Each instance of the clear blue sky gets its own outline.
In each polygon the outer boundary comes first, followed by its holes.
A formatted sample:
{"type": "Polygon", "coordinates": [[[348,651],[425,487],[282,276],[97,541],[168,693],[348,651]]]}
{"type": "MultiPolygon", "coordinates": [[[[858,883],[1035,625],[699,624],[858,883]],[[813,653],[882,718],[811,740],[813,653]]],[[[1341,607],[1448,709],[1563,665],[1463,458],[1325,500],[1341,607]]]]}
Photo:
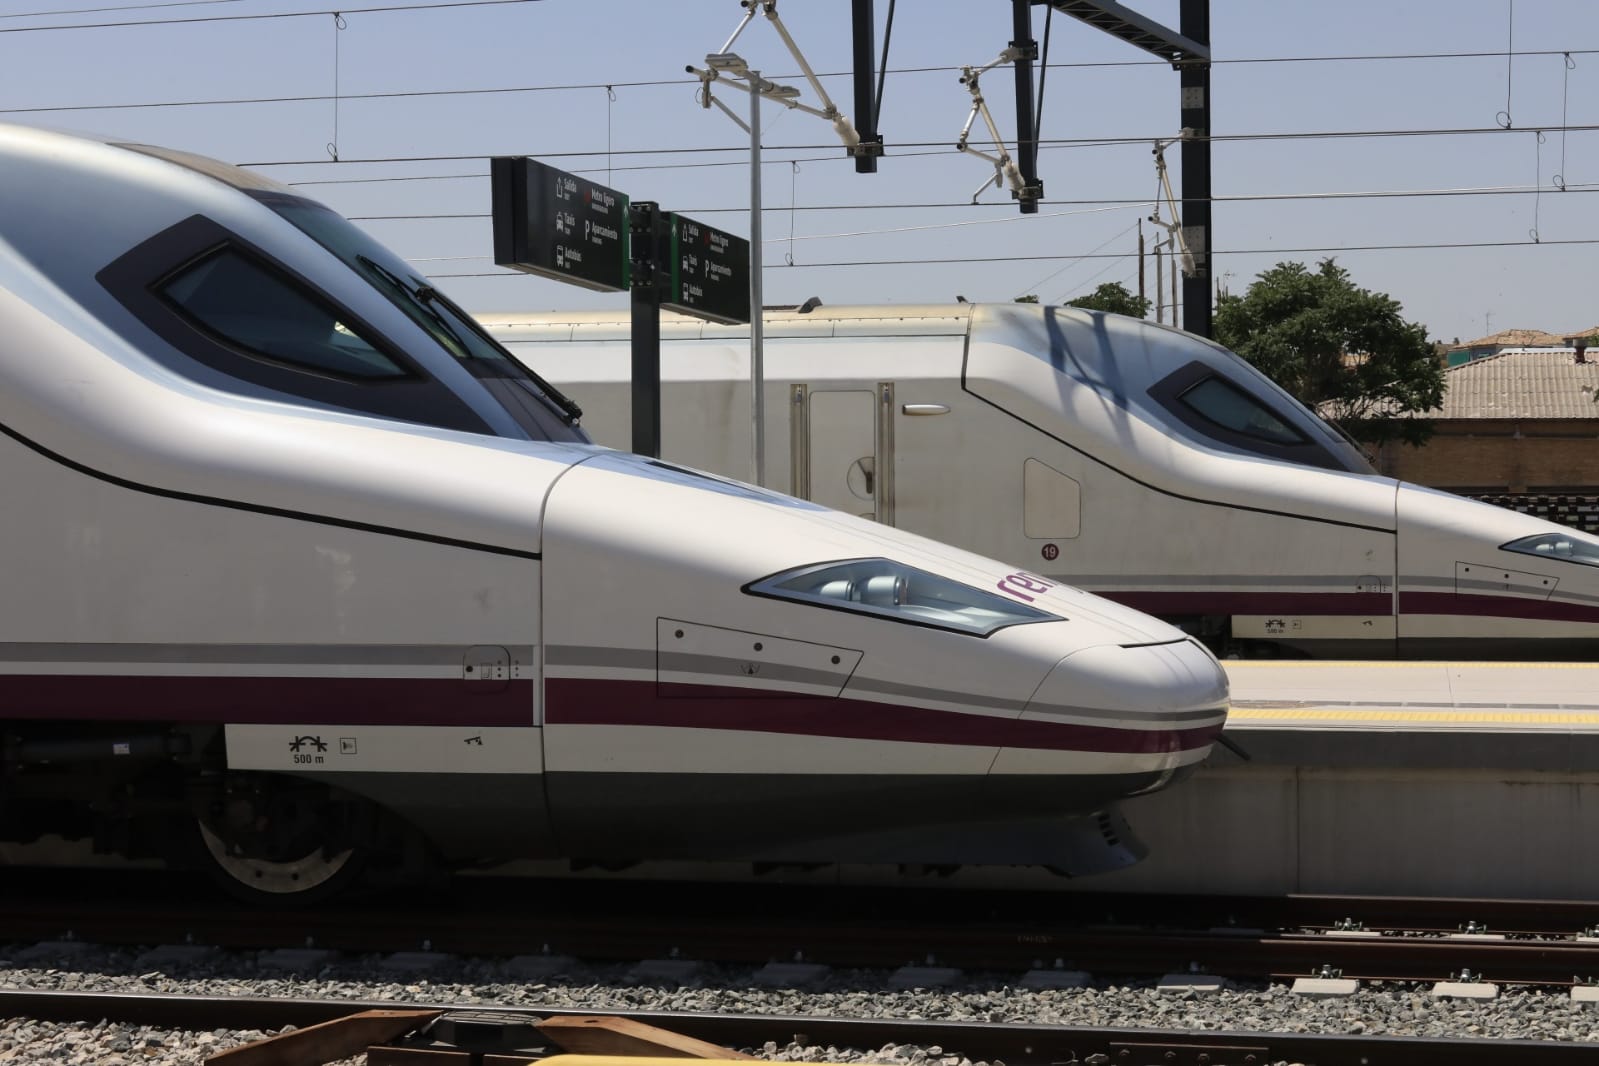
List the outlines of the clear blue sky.
{"type": "MultiPolygon", "coordinates": [[[[526,276],[458,277],[492,272],[488,219],[374,219],[378,216],[488,214],[487,156],[528,153],[741,234],[748,232],[747,137],[720,113],[700,110],[684,66],[719,48],[742,14],[735,0],[546,0],[489,7],[360,13],[361,7],[417,5],[428,0],[166,0],[0,0],[0,118],[182,147],[257,167],[354,217],[475,311],[626,306],[623,294],[597,294],[526,276]],[[338,164],[327,160],[334,132],[335,36],[341,96],[576,85],[572,90],[342,99],[338,106],[338,164]],[[16,33],[33,26],[202,18],[234,20],[16,33]],[[103,105],[320,96],[296,102],[107,108],[103,105]],[[345,10],[343,31],[330,16],[243,21],[242,15],[333,9],[345,10]],[[29,12],[119,7],[126,10],[24,17],[29,12]],[[739,149],[715,154],[639,154],[702,148],[739,149]],[[463,156],[415,162],[361,162],[416,156],[463,156]]],[[[1575,53],[1516,57],[1507,86],[1506,58],[1219,64],[1212,74],[1217,135],[1374,130],[1493,128],[1509,97],[1512,131],[1478,135],[1220,142],[1213,147],[1216,196],[1515,187],[1516,195],[1268,201],[1215,205],[1216,274],[1235,292],[1279,259],[1321,259],[1286,249],[1376,244],[1529,241],[1534,226],[1544,244],[1501,248],[1339,252],[1357,283],[1392,294],[1434,337],[1467,339],[1511,326],[1566,331],[1599,324],[1599,245],[1551,242],[1599,239],[1599,131],[1536,134],[1545,126],[1599,126],[1599,4],[1591,0],[1523,0],[1515,5],[1514,48],[1575,53]]],[[[1151,207],[1046,203],[1037,216],[1020,218],[1006,195],[987,190],[981,207],[895,208],[904,203],[965,205],[990,168],[951,149],[970,104],[953,71],[906,69],[988,63],[1011,36],[1008,0],[903,0],[897,8],[881,126],[890,148],[876,175],[856,175],[825,122],[766,105],[767,302],[895,302],[1072,298],[1107,280],[1136,285],[1135,224],[1151,207]],[[1123,255],[1118,259],[1028,261],[1028,255],[1123,255]],[[909,265],[841,267],[820,263],[910,259],[909,265]],[[926,259],[1000,257],[992,263],[925,263],[926,259]],[[814,210],[827,205],[877,205],[870,210],[814,210]]],[[[1043,115],[1044,139],[1140,138],[1131,145],[1045,148],[1039,162],[1049,202],[1154,197],[1151,139],[1177,133],[1177,75],[1134,49],[1072,19],[1055,16],[1051,63],[1135,63],[1051,69],[1043,115]]],[[[1508,43],[1508,0],[1214,0],[1211,35],[1216,59],[1504,51],[1508,43]]],[[[782,0],[779,10],[817,72],[849,69],[849,0],[782,0]]],[[[735,48],[772,78],[803,86],[771,26],[758,18],[735,48]]],[[[994,70],[983,81],[1001,128],[1014,137],[1009,70],[994,70]]],[[[1177,0],[1131,0],[1128,6],[1175,27],[1177,0]]],[[[848,78],[825,79],[841,108],[853,109],[848,78]]]]}

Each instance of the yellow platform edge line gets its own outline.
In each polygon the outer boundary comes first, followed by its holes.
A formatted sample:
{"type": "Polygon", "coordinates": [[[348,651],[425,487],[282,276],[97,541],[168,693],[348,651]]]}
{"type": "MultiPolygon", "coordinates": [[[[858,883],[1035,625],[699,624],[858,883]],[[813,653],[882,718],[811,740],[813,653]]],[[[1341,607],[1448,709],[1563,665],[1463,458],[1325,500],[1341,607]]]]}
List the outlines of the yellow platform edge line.
{"type": "Polygon", "coordinates": [[[1244,708],[1228,710],[1228,721],[1266,721],[1277,720],[1324,721],[1345,720],[1383,722],[1403,721],[1437,723],[1599,725],[1599,714],[1576,712],[1459,711],[1446,709],[1431,711],[1409,708],[1362,707],[1358,708],[1244,708]]]}

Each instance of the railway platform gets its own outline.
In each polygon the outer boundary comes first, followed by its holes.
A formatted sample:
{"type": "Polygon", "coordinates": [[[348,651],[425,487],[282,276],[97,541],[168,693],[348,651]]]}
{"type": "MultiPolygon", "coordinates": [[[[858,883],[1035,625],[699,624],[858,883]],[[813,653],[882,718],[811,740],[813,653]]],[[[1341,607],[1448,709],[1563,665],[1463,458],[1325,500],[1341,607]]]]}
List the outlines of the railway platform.
{"type": "Polygon", "coordinates": [[[1124,812],[1151,854],[1135,867],[1083,881],[1094,890],[1466,896],[1595,899],[1599,893],[1599,721],[1599,663],[1549,663],[1259,661],[1227,661],[1233,699],[1224,741],[1191,777],[1168,790],[1124,803],[1124,812]]]}
{"type": "Polygon", "coordinates": [[[1261,661],[1226,661],[1233,696],[1226,734],[1236,757],[1256,762],[1319,767],[1495,768],[1552,771],[1599,771],[1599,663],[1261,661]]]}

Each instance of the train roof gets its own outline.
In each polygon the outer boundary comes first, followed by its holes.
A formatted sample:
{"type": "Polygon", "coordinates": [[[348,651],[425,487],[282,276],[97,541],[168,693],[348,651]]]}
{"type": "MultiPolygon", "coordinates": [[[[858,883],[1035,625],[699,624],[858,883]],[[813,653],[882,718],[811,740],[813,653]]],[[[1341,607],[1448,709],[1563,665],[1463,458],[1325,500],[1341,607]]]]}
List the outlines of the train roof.
{"type": "MultiPolygon", "coordinates": [[[[888,335],[895,336],[963,335],[968,331],[974,303],[932,304],[820,306],[808,312],[793,308],[767,308],[763,315],[764,332],[767,337],[888,335]]],[[[585,340],[627,339],[631,334],[630,308],[623,306],[616,310],[476,313],[474,317],[502,340],[553,341],[572,339],[580,328],[585,340]]],[[[741,339],[749,335],[748,325],[721,325],[665,310],[660,314],[663,339],[741,339]]]]}
{"type": "MultiPolygon", "coordinates": [[[[515,554],[539,551],[543,494],[566,470],[596,454],[591,445],[498,436],[266,387],[241,374],[277,366],[218,344],[238,366],[222,371],[191,356],[168,337],[206,337],[198,327],[160,333],[121,298],[128,293],[147,295],[166,266],[161,256],[187,254],[163,245],[141,258],[152,242],[197,218],[272,267],[312,309],[354,307],[349,321],[383,321],[384,354],[410,324],[392,304],[341,261],[254,196],[279,194],[281,186],[229,165],[187,154],[0,123],[0,171],[7,178],[0,214],[0,429],[58,467],[134,492],[313,520],[515,554]],[[108,265],[128,264],[128,278],[112,277],[108,265]]],[[[316,388],[333,379],[311,369],[302,376],[316,388]]]]}

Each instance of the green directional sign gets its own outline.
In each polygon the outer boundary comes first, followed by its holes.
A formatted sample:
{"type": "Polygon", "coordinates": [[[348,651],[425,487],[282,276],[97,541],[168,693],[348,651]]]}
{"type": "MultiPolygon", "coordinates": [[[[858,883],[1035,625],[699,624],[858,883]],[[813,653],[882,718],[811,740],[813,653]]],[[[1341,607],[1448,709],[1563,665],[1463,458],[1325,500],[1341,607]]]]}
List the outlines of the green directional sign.
{"type": "Polygon", "coordinates": [[[495,263],[603,292],[627,290],[630,283],[629,198],[624,194],[526,157],[495,157],[491,163],[495,263]]]}
{"type": "Polygon", "coordinates": [[[748,240],[711,227],[674,212],[670,217],[670,251],[668,289],[662,294],[662,306],[687,314],[725,324],[750,322],[750,248],[748,240]]]}

